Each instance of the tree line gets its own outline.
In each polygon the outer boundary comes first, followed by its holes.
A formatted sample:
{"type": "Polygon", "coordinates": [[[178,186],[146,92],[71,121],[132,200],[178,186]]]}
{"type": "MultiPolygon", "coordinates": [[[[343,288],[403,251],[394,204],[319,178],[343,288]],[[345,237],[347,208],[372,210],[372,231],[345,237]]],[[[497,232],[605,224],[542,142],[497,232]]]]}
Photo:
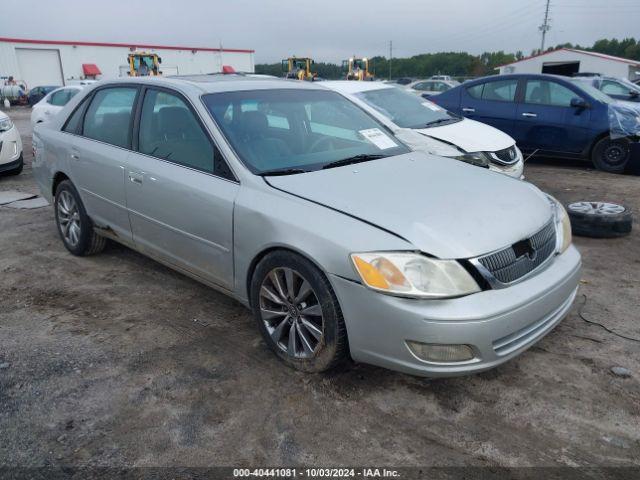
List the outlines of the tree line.
{"type": "MultiPolygon", "coordinates": [[[[503,51],[497,51],[474,55],[464,52],[444,52],[421,54],[406,58],[393,58],[390,67],[388,58],[383,56],[377,56],[370,58],[370,69],[378,78],[397,78],[401,77],[424,78],[439,74],[444,74],[460,78],[478,77],[497,73],[496,67],[524,58],[523,52],[507,53],[503,51]]],[[[556,45],[545,50],[550,51],[560,48],[573,48],[590,51],[627,58],[640,61],[640,39],[630,38],[620,40],[614,39],[600,39],[590,47],[585,47],[568,43],[556,45]]],[[[319,77],[327,79],[335,79],[344,78],[344,73],[340,64],[317,62],[313,66],[312,71],[317,73],[319,77]]],[[[256,64],[255,69],[256,73],[267,74],[277,76],[283,76],[281,62],[271,64],[256,64]]],[[[533,50],[531,55],[539,54],[540,50],[533,50]]]]}

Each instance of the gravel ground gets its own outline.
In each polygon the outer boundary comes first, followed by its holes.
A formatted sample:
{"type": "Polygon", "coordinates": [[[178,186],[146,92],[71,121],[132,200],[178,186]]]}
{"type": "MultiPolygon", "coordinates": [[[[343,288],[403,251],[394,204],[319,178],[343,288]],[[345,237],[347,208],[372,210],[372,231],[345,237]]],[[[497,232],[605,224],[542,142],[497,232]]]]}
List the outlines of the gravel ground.
{"type": "MultiPolygon", "coordinates": [[[[640,339],[640,228],[621,240],[574,239],[583,256],[584,274],[578,298],[568,317],[551,333],[523,355],[494,370],[475,376],[440,380],[420,379],[365,365],[353,365],[325,375],[309,376],[288,369],[267,350],[247,310],[232,300],[123,247],[114,244],[98,257],[76,258],[67,253],[56,233],[51,207],[18,211],[4,206],[0,214],[0,466],[181,466],[252,465],[539,466],[640,466],[640,343],[619,335],[640,339]],[[630,377],[616,376],[610,369],[619,365],[629,370],[630,377]]],[[[526,165],[527,179],[565,202],[586,199],[620,201],[640,212],[640,178],[595,172],[585,165],[550,161],[526,165]]],[[[8,111],[23,134],[26,168],[21,176],[0,178],[0,191],[12,189],[38,193],[31,172],[31,137],[28,108],[8,111]]]]}

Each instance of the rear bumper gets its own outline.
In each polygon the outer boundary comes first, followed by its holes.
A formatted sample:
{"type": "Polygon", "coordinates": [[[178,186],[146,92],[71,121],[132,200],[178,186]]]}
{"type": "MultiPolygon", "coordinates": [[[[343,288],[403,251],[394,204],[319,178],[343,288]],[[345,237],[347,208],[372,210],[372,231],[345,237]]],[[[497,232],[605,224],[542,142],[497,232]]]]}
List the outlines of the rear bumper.
{"type": "Polygon", "coordinates": [[[558,324],[568,312],[576,295],[581,269],[581,257],[573,245],[566,252],[555,257],[549,266],[529,279],[504,289],[486,291],[460,298],[443,300],[413,300],[379,294],[357,283],[334,276],[330,276],[342,308],[348,333],[351,353],[354,360],[420,376],[453,376],[478,372],[492,368],[518,355],[538,341],[558,324]],[[407,340],[433,344],[465,344],[471,347],[475,356],[473,360],[457,363],[432,363],[419,359],[408,349],[407,340]]]}

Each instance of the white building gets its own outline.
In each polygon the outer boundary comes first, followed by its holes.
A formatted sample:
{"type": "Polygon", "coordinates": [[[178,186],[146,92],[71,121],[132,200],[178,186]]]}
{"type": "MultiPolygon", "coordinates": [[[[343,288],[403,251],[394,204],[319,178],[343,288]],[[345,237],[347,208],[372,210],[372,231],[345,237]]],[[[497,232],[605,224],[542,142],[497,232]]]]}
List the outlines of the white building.
{"type": "Polygon", "coordinates": [[[254,72],[254,50],[240,49],[133,44],[20,39],[0,37],[0,79],[13,76],[16,81],[25,83],[28,88],[43,85],[63,85],[70,80],[78,79],[95,74],[99,71],[98,79],[126,76],[128,71],[127,56],[131,51],[143,51],[157,53],[162,59],[161,70],[164,75],[209,73],[222,71],[223,65],[228,65],[241,72],[254,72]]]}
{"type": "Polygon", "coordinates": [[[521,73],[537,74],[542,73],[556,74],[570,76],[575,73],[597,73],[609,76],[627,78],[631,80],[640,78],[640,61],[631,60],[599,53],[566,48],[562,48],[530,57],[508,64],[499,67],[500,74],[521,73]]]}

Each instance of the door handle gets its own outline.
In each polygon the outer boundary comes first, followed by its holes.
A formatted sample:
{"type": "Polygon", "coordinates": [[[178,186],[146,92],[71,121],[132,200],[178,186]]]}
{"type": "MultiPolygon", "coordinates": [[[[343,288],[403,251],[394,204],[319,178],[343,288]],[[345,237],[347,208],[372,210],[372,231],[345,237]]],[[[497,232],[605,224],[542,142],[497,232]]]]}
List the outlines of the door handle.
{"type": "Polygon", "coordinates": [[[135,172],[129,172],[129,180],[133,183],[135,183],[141,185],[143,182],[143,178],[142,174],[135,172]]]}
{"type": "Polygon", "coordinates": [[[79,158],[78,150],[76,148],[72,148],[72,153],[71,151],[70,157],[74,160],[79,160],[80,156],[79,158]]]}
{"type": "Polygon", "coordinates": [[[537,114],[533,113],[524,112],[526,113],[522,113],[523,118],[524,117],[533,118],[537,118],[537,114]]]}
{"type": "Polygon", "coordinates": [[[475,113],[475,108],[465,108],[467,107],[463,108],[462,107],[462,111],[466,113],[475,113]]]}

